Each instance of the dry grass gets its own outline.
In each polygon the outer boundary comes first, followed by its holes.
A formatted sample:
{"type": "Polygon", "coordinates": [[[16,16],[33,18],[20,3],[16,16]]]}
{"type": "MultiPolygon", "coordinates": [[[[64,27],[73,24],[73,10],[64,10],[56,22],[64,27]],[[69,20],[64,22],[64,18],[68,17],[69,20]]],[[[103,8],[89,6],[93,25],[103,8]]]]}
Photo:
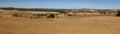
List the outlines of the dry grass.
{"type": "Polygon", "coordinates": [[[120,34],[120,17],[110,16],[93,16],[91,17],[83,17],[85,18],[81,17],[64,17],[52,19],[43,18],[35,19],[25,18],[21,18],[17,17],[19,18],[13,17],[1,17],[0,20],[0,34],[120,34]]]}

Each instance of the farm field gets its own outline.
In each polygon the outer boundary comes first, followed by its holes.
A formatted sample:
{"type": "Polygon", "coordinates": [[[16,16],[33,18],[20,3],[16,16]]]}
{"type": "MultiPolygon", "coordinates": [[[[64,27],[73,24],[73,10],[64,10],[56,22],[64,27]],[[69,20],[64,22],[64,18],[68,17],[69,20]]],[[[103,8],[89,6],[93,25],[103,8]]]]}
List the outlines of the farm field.
{"type": "Polygon", "coordinates": [[[120,34],[120,17],[112,16],[95,16],[83,17],[79,17],[73,16],[75,17],[67,17],[55,18],[51,19],[43,18],[37,18],[39,19],[35,18],[31,19],[30,18],[26,18],[12,17],[0,17],[0,34],[120,34]]]}

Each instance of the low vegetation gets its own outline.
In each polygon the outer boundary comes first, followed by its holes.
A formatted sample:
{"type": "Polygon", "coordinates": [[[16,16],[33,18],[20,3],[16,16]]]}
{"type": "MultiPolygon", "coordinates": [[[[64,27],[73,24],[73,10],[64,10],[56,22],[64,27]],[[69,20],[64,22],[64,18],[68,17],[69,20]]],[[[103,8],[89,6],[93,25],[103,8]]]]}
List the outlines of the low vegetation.
{"type": "Polygon", "coordinates": [[[11,16],[18,17],[22,17],[22,14],[14,14],[11,16]]]}
{"type": "Polygon", "coordinates": [[[119,10],[116,16],[120,16],[120,12],[119,10]]]}

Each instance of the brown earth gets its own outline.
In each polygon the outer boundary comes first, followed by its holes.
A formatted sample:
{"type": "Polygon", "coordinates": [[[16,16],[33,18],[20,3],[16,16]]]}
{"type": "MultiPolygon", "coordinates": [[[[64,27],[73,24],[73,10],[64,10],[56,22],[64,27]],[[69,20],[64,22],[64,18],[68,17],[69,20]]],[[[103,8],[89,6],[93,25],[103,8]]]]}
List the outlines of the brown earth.
{"type": "Polygon", "coordinates": [[[120,17],[110,16],[94,16],[90,17],[64,17],[52,19],[42,18],[36,19],[34,18],[35,19],[26,18],[12,17],[0,17],[0,34],[120,34],[120,17]]]}

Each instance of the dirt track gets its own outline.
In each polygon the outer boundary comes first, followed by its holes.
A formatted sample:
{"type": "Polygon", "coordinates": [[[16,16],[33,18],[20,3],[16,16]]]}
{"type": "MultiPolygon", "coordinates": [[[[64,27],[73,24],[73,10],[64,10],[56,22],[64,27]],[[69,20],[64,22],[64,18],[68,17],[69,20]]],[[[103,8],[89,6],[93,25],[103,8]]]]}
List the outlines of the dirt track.
{"type": "Polygon", "coordinates": [[[22,18],[15,18],[11,17],[7,18],[9,17],[4,17],[0,18],[0,34],[120,34],[120,17],[110,16],[96,16],[94,17],[86,17],[82,18],[78,17],[71,17],[57,18],[50,20],[52,19],[45,19],[39,18],[41,19],[36,19],[22,18]]]}

